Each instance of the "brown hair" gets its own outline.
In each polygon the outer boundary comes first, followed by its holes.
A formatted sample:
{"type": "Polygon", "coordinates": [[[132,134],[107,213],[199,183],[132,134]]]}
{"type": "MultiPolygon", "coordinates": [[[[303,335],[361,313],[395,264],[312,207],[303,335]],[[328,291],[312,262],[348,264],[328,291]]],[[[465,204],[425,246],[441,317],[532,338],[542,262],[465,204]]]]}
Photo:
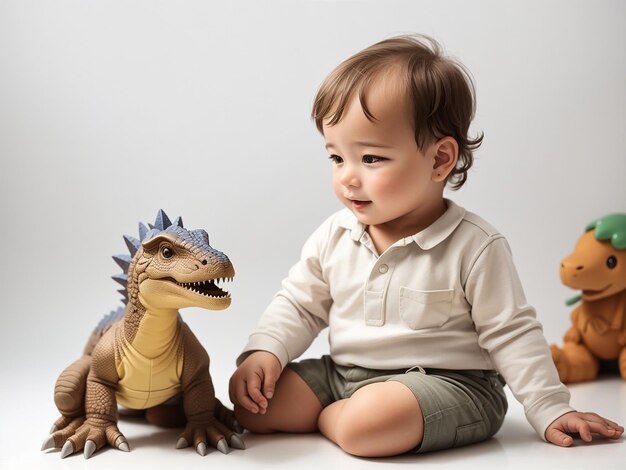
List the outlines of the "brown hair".
{"type": "Polygon", "coordinates": [[[412,105],[412,117],[417,145],[422,151],[426,144],[446,136],[454,137],[459,147],[458,163],[447,178],[453,190],[458,189],[465,183],[468,171],[473,163],[473,151],[479,147],[483,139],[482,133],[473,140],[468,137],[468,129],[475,112],[475,90],[471,76],[464,66],[453,59],[443,55],[441,46],[433,39],[424,35],[394,37],[381,41],[361,51],[344,61],[331,72],[322,84],[316,95],[311,115],[319,131],[323,134],[323,121],[329,119],[327,124],[331,126],[339,122],[352,95],[357,92],[363,111],[369,120],[376,120],[367,107],[365,96],[368,89],[382,74],[400,64],[402,84],[412,105]]]}

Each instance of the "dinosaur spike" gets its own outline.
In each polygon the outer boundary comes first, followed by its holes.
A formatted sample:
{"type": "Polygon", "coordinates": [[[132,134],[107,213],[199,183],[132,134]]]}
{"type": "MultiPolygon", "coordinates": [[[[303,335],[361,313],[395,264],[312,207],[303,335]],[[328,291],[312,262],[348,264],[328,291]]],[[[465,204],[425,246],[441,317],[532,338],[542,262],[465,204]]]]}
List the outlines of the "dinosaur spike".
{"type": "Polygon", "coordinates": [[[155,228],[159,229],[160,230],[164,230],[168,227],[172,225],[171,221],[170,220],[166,214],[162,209],[159,209],[154,224],[155,228]]]}
{"type": "Polygon", "coordinates": [[[173,223],[173,225],[175,225],[179,227],[184,228],[183,223],[182,217],[178,216],[173,223]]]}
{"type": "Polygon", "coordinates": [[[153,228],[147,234],[144,240],[145,241],[147,241],[153,238],[156,234],[160,233],[160,230],[153,228]]]}
{"type": "Polygon", "coordinates": [[[131,256],[134,256],[138,250],[140,246],[140,244],[139,240],[138,240],[133,237],[128,235],[124,235],[124,239],[129,250],[131,256]]]}
{"type": "Polygon", "coordinates": [[[148,231],[147,227],[142,223],[140,221],[138,225],[139,227],[138,231],[139,233],[139,239],[142,240],[144,239],[148,231]]]}
{"type": "Polygon", "coordinates": [[[128,255],[122,254],[120,255],[114,255],[113,258],[116,263],[120,266],[125,274],[127,274],[132,258],[128,255]]]}
{"type": "Polygon", "coordinates": [[[120,289],[116,291],[121,294],[126,302],[128,299],[128,293],[127,289],[120,289]]]}
{"type": "Polygon", "coordinates": [[[125,274],[118,274],[111,276],[113,280],[114,280],[120,284],[125,288],[127,287],[128,276],[125,274]]]}

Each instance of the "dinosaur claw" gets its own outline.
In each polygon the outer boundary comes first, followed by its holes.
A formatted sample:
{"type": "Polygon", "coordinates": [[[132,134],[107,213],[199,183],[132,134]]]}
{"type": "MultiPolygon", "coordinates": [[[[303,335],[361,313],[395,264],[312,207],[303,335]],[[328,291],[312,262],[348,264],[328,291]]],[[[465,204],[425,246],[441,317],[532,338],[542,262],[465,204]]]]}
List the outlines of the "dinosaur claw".
{"type": "Polygon", "coordinates": [[[74,453],[74,449],[72,444],[69,440],[67,441],[66,441],[62,449],[61,454],[61,458],[63,459],[70,455],[74,453]]]}
{"type": "Polygon", "coordinates": [[[129,452],[130,450],[128,443],[124,437],[120,436],[117,440],[115,444],[115,447],[120,450],[125,452],[129,452]]]}
{"type": "Polygon", "coordinates": [[[231,438],[230,442],[230,446],[237,449],[244,449],[246,448],[245,443],[239,436],[235,435],[234,434],[231,438]]]}
{"type": "Polygon", "coordinates": [[[94,441],[88,440],[87,440],[85,444],[84,450],[84,454],[83,454],[85,459],[89,459],[93,454],[96,450],[96,445],[94,441]]]}
{"type": "Polygon", "coordinates": [[[185,448],[189,446],[189,444],[185,438],[184,437],[180,437],[177,442],[176,447],[178,449],[180,449],[185,448]]]}
{"type": "Polygon", "coordinates": [[[218,450],[224,454],[226,454],[229,452],[229,448],[227,443],[225,439],[221,439],[217,444],[216,446],[218,450]]]}
{"type": "Polygon", "coordinates": [[[57,424],[53,424],[50,430],[49,434],[52,434],[58,430],[57,426],[55,425],[57,424]]]}
{"type": "Polygon", "coordinates": [[[55,447],[55,442],[53,436],[49,436],[44,442],[41,448],[42,451],[44,451],[55,447]]]}
{"type": "Polygon", "coordinates": [[[202,456],[206,456],[207,452],[207,450],[206,443],[202,442],[201,442],[197,445],[196,449],[197,453],[202,456]]]}
{"type": "Polygon", "coordinates": [[[235,431],[236,432],[240,434],[244,432],[244,428],[243,427],[237,420],[233,420],[233,427],[235,431]]]}

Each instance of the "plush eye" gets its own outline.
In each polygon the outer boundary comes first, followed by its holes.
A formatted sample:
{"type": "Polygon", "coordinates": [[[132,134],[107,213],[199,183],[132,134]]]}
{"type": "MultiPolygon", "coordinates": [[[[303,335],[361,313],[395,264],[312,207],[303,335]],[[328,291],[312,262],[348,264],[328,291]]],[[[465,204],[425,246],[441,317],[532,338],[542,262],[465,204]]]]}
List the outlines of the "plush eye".
{"type": "Polygon", "coordinates": [[[614,269],[617,265],[617,260],[615,256],[611,256],[607,259],[606,263],[608,268],[610,269],[614,269]]]}
{"type": "Polygon", "coordinates": [[[166,246],[165,246],[161,248],[161,253],[164,258],[171,258],[174,254],[173,250],[170,248],[166,246]]]}

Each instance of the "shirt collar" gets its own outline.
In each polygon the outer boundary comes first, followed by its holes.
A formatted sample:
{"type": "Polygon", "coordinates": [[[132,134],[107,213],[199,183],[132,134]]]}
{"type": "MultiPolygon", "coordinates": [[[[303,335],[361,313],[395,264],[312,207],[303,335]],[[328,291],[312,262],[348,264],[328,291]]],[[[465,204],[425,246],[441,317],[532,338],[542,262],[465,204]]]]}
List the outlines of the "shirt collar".
{"type": "MultiPolygon", "coordinates": [[[[426,228],[418,233],[404,239],[404,245],[414,241],[422,250],[429,250],[436,246],[450,236],[464,218],[466,211],[451,200],[443,198],[448,209],[436,221],[426,228]]],[[[365,233],[367,227],[359,221],[349,209],[345,209],[348,214],[340,224],[343,227],[349,230],[351,238],[355,241],[360,241],[365,233]]]]}
{"type": "Polygon", "coordinates": [[[462,221],[466,213],[465,209],[459,206],[449,199],[444,199],[447,206],[447,210],[436,221],[426,228],[411,237],[419,247],[424,250],[428,250],[436,246],[449,237],[462,221]]]}

